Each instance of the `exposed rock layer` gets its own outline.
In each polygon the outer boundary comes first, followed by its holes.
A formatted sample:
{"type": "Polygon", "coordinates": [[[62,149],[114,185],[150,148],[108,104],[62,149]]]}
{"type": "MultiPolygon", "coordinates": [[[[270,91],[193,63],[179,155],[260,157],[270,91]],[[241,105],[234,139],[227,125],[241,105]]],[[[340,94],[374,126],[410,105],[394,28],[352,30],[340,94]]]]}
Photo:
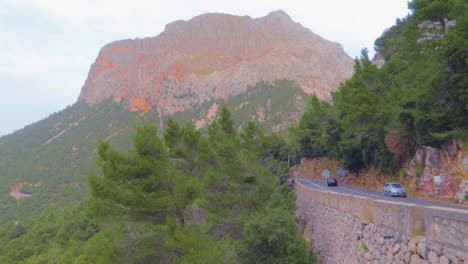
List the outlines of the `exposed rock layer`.
{"type": "Polygon", "coordinates": [[[245,92],[248,85],[252,85],[262,80],[267,81],[284,78],[294,80],[309,94],[314,93],[321,99],[326,99],[337,86],[352,75],[353,61],[343,50],[341,45],[324,39],[295,22],[284,11],[275,11],[264,17],[254,19],[247,16],[238,16],[223,14],[204,14],[187,21],[177,21],[170,23],[160,35],[151,38],[122,40],[108,44],[102,48],[95,62],[91,66],[88,76],[78,100],[93,104],[109,98],[117,101],[126,100],[132,110],[146,110],[156,107],[160,116],[186,110],[207,101],[245,92]]]}

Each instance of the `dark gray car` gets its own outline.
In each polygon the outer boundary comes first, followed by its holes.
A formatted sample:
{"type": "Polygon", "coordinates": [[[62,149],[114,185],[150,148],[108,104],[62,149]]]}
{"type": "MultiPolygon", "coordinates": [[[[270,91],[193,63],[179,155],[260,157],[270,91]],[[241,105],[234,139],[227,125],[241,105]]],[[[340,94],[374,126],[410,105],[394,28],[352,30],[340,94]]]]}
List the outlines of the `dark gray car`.
{"type": "Polygon", "coordinates": [[[327,187],[330,186],[338,186],[338,183],[336,178],[330,178],[332,177],[328,178],[325,180],[325,184],[327,187]]]}
{"type": "Polygon", "coordinates": [[[389,182],[384,184],[383,194],[386,196],[393,196],[406,197],[407,195],[406,189],[399,183],[395,182],[389,182]]]}

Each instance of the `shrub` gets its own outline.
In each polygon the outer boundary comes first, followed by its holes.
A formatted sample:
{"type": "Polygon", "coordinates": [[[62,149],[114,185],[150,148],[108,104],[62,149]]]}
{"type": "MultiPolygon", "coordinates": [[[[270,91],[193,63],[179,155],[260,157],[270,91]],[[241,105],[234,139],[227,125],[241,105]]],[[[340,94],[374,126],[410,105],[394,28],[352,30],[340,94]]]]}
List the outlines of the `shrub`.
{"type": "Polygon", "coordinates": [[[421,164],[416,164],[414,168],[415,174],[417,178],[418,176],[418,178],[422,175],[423,169],[423,165],[421,164]]]}
{"type": "Polygon", "coordinates": [[[362,242],[361,245],[361,249],[366,252],[368,251],[368,248],[366,243],[364,242],[362,242]]]}
{"type": "Polygon", "coordinates": [[[406,178],[407,174],[406,176],[406,173],[404,169],[400,169],[399,172],[400,179],[401,178],[406,178]]]}

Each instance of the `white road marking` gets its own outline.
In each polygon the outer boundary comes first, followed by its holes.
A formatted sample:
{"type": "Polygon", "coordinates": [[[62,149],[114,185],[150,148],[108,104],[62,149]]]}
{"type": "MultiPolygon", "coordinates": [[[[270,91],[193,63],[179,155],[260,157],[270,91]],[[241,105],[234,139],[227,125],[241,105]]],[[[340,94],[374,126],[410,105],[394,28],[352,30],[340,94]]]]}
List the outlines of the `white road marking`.
{"type": "Polygon", "coordinates": [[[364,196],[371,197],[383,200],[390,200],[388,201],[394,200],[389,197],[381,195],[379,195],[372,193],[367,193],[353,189],[348,188],[340,186],[343,188],[343,189],[360,194],[364,196]]]}
{"type": "MultiPolygon", "coordinates": [[[[341,186],[340,185],[337,189],[341,188],[348,191],[352,193],[356,193],[366,197],[370,197],[380,199],[392,201],[393,199],[389,198],[391,197],[382,196],[372,193],[367,193],[357,190],[341,186]]],[[[324,190],[329,191],[333,191],[327,188],[324,188],[312,182],[312,180],[307,180],[305,181],[324,190]]],[[[339,193],[338,191],[337,193],[339,193]]]]}
{"type": "Polygon", "coordinates": [[[372,194],[362,192],[357,190],[352,189],[341,186],[340,187],[342,188],[349,191],[357,193],[362,195],[367,196],[371,195],[372,194]]]}
{"type": "Polygon", "coordinates": [[[327,191],[331,191],[330,189],[326,188],[323,187],[317,184],[316,184],[310,180],[307,180],[305,181],[323,190],[327,191]]]}
{"type": "Polygon", "coordinates": [[[323,187],[316,184],[312,182],[308,182],[311,184],[315,185],[315,186],[320,188],[326,191],[329,191],[329,189],[323,187]]]}
{"type": "Polygon", "coordinates": [[[451,204],[446,204],[420,199],[413,198],[411,197],[403,199],[396,198],[387,196],[384,196],[382,192],[377,191],[373,190],[368,190],[369,192],[365,192],[358,190],[360,189],[349,188],[341,186],[334,188],[325,188],[313,182],[323,182],[316,179],[300,179],[299,177],[298,181],[307,188],[312,188],[314,187],[304,185],[307,183],[315,186],[323,190],[337,193],[346,194],[345,192],[339,192],[340,188],[349,192],[349,194],[354,195],[358,194],[362,196],[368,197],[373,199],[384,200],[394,202],[402,203],[410,205],[417,205],[427,207],[436,206],[444,208],[452,208],[462,210],[467,210],[468,207],[462,206],[455,206],[451,204]],[[335,191],[331,190],[334,189],[335,191]]]}

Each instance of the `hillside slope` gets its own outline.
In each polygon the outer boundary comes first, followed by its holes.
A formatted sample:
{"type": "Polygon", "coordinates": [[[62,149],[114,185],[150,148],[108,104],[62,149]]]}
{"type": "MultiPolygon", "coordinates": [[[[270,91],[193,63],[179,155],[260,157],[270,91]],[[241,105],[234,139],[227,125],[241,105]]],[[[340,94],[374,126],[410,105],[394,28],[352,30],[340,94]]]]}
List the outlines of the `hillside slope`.
{"type": "MultiPolygon", "coordinates": [[[[154,110],[143,112],[131,112],[123,102],[119,104],[111,100],[106,100],[91,107],[85,103],[77,103],[65,109],[10,135],[0,138],[0,223],[31,216],[47,207],[65,207],[78,203],[83,200],[87,192],[87,174],[96,170],[96,146],[99,139],[109,139],[111,144],[123,150],[128,149],[131,145],[131,135],[134,131],[134,124],[140,124],[143,119],[159,123],[158,113],[154,110]],[[19,200],[14,198],[9,194],[14,188],[17,196],[25,196],[19,200]]],[[[218,115],[222,105],[226,105],[231,110],[236,127],[239,129],[250,119],[254,120],[267,131],[283,129],[289,124],[298,120],[307,96],[294,81],[278,80],[274,84],[260,83],[248,88],[246,93],[205,103],[186,113],[181,112],[168,116],[181,123],[192,122],[199,128],[211,122],[218,115]]]]}

